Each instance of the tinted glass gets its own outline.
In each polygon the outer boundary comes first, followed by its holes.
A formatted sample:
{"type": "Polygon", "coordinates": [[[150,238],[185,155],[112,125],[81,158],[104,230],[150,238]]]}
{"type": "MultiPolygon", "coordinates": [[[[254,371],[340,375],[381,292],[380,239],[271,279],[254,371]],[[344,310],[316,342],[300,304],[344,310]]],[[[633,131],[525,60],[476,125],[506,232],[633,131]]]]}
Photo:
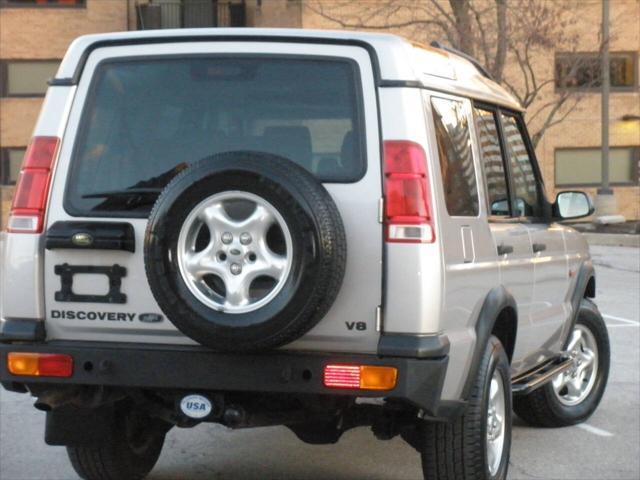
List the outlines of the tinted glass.
{"type": "Polygon", "coordinates": [[[60,63],[57,59],[50,61],[5,61],[6,75],[6,85],[3,90],[3,95],[10,96],[41,96],[45,94],[48,86],[47,81],[54,77],[60,63]]]}
{"type": "Polygon", "coordinates": [[[495,115],[490,111],[485,110],[478,108],[474,108],[474,114],[479,142],[490,210],[492,215],[507,216],[510,214],[509,207],[507,183],[495,115]]]}
{"type": "MultiPolygon", "coordinates": [[[[557,53],[555,61],[555,83],[557,88],[582,89],[596,89],[602,86],[602,77],[601,56],[597,53],[557,53]]],[[[637,85],[637,52],[610,52],[610,81],[612,89],[629,89],[637,85]]]]}
{"type": "Polygon", "coordinates": [[[510,163],[512,179],[512,183],[515,191],[516,203],[516,216],[543,217],[542,203],[540,196],[540,189],[534,171],[531,159],[529,155],[516,119],[514,116],[502,115],[502,119],[506,146],[510,163]]]}
{"type": "Polygon", "coordinates": [[[453,216],[477,216],[479,211],[477,187],[468,121],[463,109],[463,102],[433,98],[432,103],[435,128],[438,146],[444,193],[448,213],[453,216]]]}
{"type": "Polygon", "coordinates": [[[8,148],[2,150],[2,155],[0,156],[2,163],[0,166],[0,183],[4,185],[15,185],[22,165],[23,159],[26,149],[22,148],[8,148]]]}
{"type": "Polygon", "coordinates": [[[18,6],[41,7],[50,6],[63,7],[67,6],[69,7],[84,6],[87,0],[0,0],[0,7],[7,6],[18,6]]]}
{"type": "Polygon", "coordinates": [[[97,68],[82,118],[74,155],[72,173],[68,189],[67,206],[75,213],[120,212],[124,214],[147,214],[158,193],[174,175],[191,163],[220,152],[246,150],[266,152],[286,157],[305,168],[324,181],[351,182],[361,177],[365,168],[361,145],[362,139],[358,73],[353,63],[339,60],[311,60],[274,57],[196,57],[190,58],[104,63],[97,68]]]}
{"type": "MultiPolygon", "coordinates": [[[[565,149],[556,149],[555,154],[555,180],[556,186],[595,186],[600,185],[602,178],[602,163],[601,158],[602,152],[600,148],[569,148],[565,149]]],[[[640,162],[640,148],[628,147],[611,147],[609,153],[609,172],[610,182],[614,184],[638,184],[638,166],[640,162]]]]}

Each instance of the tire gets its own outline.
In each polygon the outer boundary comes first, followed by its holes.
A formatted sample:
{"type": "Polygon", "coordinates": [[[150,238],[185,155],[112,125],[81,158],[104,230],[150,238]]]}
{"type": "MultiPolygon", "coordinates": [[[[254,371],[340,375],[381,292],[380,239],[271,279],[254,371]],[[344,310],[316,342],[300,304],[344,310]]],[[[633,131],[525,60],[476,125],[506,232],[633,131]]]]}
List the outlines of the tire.
{"type": "Polygon", "coordinates": [[[476,378],[473,385],[465,414],[447,423],[426,422],[422,423],[422,430],[420,446],[424,476],[425,480],[506,480],[511,444],[511,395],[510,368],[507,356],[500,341],[496,337],[491,336],[482,355],[476,378]],[[488,431],[489,400],[494,378],[496,382],[502,382],[502,394],[495,397],[503,400],[504,414],[502,418],[503,434],[501,448],[499,442],[495,443],[498,460],[490,467],[488,440],[488,431]]]}
{"type": "Polygon", "coordinates": [[[126,412],[121,410],[116,417],[111,434],[106,437],[104,443],[98,446],[84,447],[67,446],[67,452],[73,468],[80,477],[86,480],[136,480],[143,479],[152,469],[160,456],[168,426],[159,420],[154,420],[130,411],[126,412]]]}
{"type": "Polygon", "coordinates": [[[151,213],[145,237],[144,253],[146,273],[153,295],[164,313],[179,330],[199,343],[219,351],[247,352],[275,348],[296,340],[317,324],[331,307],[341,287],[345,271],[347,250],[345,230],[337,208],[330,195],[318,180],[305,169],[282,157],[258,152],[227,152],[208,157],[187,168],[172,180],[159,197],[151,213]],[[210,204],[225,212],[227,224],[219,223],[220,227],[207,227],[209,241],[202,242],[218,257],[206,257],[207,265],[219,270],[228,266],[231,273],[221,271],[220,276],[191,280],[185,266],[190,255],[195,255],[187,248],[190,222],[197,222],[199,209],[206,212],[210,204]],[[281,238],[282,256],[276,256],[272,251],[259,250],[258,246],[269,241],[266,228],[253,236],[240,230],[229,231],[226,241],[222,236],[222,230],[236,228],[239,222],[248,222],[252,214],[243,220],[229,220],[226,195],[255,204],[254,215],[259,205],[270,212],[281,238]],[[278,269],[289,272],[274,280],[276,286],[265,296],[255,300],[250,292],[256,279],[250,279],[250,247],[287,266],[278,269]],[[234,282],[244,282],[243,273],[248,271],[243,291],[234,282]],[[237,260],[239,274],[230,269],[237,260]],[[236,248],[226,251],[225,241],[236,248]],[[246,233],[249,244],[240,243],[246,233]]]}
{"type": "Polygon", "coordinates": [[[610,362],[610,345],[606,325],[596,305],[587,298],[581,302],[576,323],[576,329],[587,329],[592,334],[597,346],[597,369],[594,383],[586,397],[574,405],[568,405],[562,402],[557,393],[553,382],[549,382],[538,389],[526,395],[514,397],[514,411],[523,420],[530,425],[540,427],[549,428],[569,426],[583,422],[591,416],[598,406],[603,396],[608,379],[610,362]]]}

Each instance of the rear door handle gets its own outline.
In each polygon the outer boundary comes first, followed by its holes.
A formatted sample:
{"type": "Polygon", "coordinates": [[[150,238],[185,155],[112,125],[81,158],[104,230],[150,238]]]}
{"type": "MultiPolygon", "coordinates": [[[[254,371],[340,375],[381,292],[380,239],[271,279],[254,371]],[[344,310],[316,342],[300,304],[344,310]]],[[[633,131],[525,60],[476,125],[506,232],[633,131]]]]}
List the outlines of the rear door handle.
{"type": "Polygon", "coordinates": [[[513,253],[514,249],[513,247],[514,246],[501,244],[502,245],[497,246],[497,252],[499,256],[503,255],[513,253]]]}
{"type": "Polygon", "coordinates": [[[532,248],[533,252],[536,253],[546,250],[546,244],[540,243],[533,243],[532,248]]]}

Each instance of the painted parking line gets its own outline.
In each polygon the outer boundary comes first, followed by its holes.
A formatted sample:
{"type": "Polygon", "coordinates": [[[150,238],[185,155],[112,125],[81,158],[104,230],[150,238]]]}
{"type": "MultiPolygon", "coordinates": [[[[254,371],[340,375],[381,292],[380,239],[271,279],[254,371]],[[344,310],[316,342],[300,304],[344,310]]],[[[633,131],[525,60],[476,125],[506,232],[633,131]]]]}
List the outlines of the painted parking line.
{"type": "Polygon", "coordinates": [[[608,320],[611,320],[615,322],[621,322],[619,323],[611,323],[607,322],[607,328],[636,328],[640,327],[640,322],[616,316],[605,314],[603,314],[603,317],[608,320]]]}
{"type": "Polygon", "coordinates": [[[585,423],[580,424],[576,425],[577,427],[594,434],[599,436],[608,437],[612,437],[615,435],[614,434],[610,432],[593,426],[585,423]]]}

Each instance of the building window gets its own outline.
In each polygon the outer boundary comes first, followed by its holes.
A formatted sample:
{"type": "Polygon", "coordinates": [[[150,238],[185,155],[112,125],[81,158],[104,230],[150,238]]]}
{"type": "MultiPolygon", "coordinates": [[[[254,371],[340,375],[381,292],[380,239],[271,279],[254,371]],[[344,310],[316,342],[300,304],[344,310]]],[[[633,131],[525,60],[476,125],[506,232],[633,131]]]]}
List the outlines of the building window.
{"type": "MultiPolygon", "coordinates": [[[[595,90],[600,88],[602,83],[601,76],[601,54],[595,53],[557,53],[555,59],[555,84],[557,89],[595,90]]],[[[619,91],[632,90],[638,86],[638,56],[637,52],[611,52],[610,57],[610,79],[612,91],[619,91]]]]}
{"type": "Polygon", "coordinates": [[[0,60],[0,96],[7,97],[25,97],[42,96],[46,93],[48,80],[54,77],[61,60],[0,60]]]}
{"type": "MultiPolygon", "coordinates": [[[[601,156],[601,148],[571,148],[555,149],[555,183],[557,187],[598,186],[602,183],[601,156]]],[[[610,152],[610,161],[609,176],[611,185],[637,185],[640,156],[640,147],[611,147],[610,152]]]]}
{"type": "Polygon", "coordinates": [[[142,30],[166,28],[197,28],[220,27],[245,27],[247,23],[246,14],[246,6],[243,0],[151,0],[147,3],[136,4],[137,12],[138,29],[142,30]]]}
{"type": "Polygon", "coordinates": [[[39,7],[84,7],[86,4],[86,0],[0,0],[0,7],[26,7],[30,8],[39,7]]]}
{"type": "Polygon", "coordinates": [[[4,148],[0,149],[0,185],[15,185],[20,171],[26,148],[15,148],[11,147],[9,148],[4,148]]]}

